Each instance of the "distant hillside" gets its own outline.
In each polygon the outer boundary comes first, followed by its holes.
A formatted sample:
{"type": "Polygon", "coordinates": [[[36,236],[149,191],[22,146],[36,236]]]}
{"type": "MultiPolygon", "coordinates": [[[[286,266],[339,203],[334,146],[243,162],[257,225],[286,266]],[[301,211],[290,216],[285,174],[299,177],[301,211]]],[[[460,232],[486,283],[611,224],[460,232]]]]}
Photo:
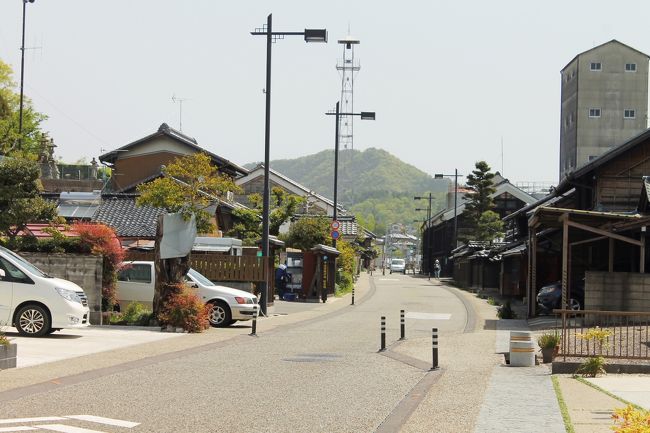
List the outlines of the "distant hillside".
{"type": "MultiPolygon", "coordinates": [[[[433,212],[444,207],[444,199],[448,186],[448,181],[435,179],[413,166],[405,163],[385,150],[370,148],[363,151],[346,149],[339,152],[338,200],[339,203],[356,214],[367,229],[383,235],[387,224],[398,222],[410,226],[418,226],[412,222],[416,219],[423,220],[427,212],[415,212],[415,208],[427,208],[427,201],[414,201],[413,196],[434,193],[433,212]]],[[[334,150],[326,150],[315,154],[297,158],[271,161],[270,166],[275,170],[329,198],[333,198],[334,150]]],[[[252,162],[244,167],[251,168],[257,164],[252,162]]]]}

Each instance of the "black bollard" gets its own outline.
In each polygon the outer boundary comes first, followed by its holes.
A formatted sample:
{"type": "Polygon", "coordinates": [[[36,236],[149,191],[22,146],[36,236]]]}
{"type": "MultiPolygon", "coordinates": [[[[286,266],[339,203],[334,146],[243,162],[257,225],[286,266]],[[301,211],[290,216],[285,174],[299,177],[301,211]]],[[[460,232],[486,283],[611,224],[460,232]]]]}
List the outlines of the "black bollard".
{"type": "Polygon", "coordinates": [[[381,316],[381,346],[380,351],[385,351],[386,345],[386,337],[385,333],[386,329],[386,320],[385,316],[381,316]]]}
{"type": "Polygon", "coordinates": [[[257,310],[253,316],[252,323],[252,330],[250,334],[248,335],[253,336],[257,336],[256,333],[256,325],[257,325],[256,321],[258,316],[258,313],[257,310]]]}
{"type": "Polygon", "coordinates": [[[436,328],[432,328],[432,366],[431,370],[436,370],[439,368],[438,363],[438,329],[436,328]]]}
{"type": "Polygon", "coordinates": [[[351,305],[355,305],[355,288],[353,284],[352,291],[351,305]]]}
{"type": "Polygon", "coordinates": [[[404,340],[405,338],[405,310],[400,310],[400,340],[404,340]]]}

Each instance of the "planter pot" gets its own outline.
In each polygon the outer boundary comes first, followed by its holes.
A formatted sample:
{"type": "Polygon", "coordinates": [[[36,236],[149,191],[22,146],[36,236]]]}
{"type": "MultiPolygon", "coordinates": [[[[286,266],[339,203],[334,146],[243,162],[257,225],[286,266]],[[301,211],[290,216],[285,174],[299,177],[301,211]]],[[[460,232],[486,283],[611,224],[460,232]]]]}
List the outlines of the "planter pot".
{"type": "Polygon", "coordinates": [[[15,343],[11,343],[8,345],[0,345],[0,370],[11,368],[16,368],[17,352],[17,346],[15,343]]]}
{"type": "Polygon", "coordinates": [[[558,352],[556,347],[551,347],[553,348],[543,348],[541,349],[543,361],[543,363],[551,363],[558,352]]]}

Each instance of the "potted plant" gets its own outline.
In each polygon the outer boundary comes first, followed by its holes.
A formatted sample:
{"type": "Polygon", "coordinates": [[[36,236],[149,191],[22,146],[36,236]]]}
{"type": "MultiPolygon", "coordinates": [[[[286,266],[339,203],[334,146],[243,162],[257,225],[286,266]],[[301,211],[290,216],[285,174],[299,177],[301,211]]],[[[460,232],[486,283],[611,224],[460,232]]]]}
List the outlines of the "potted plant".
{"type": "Polygon", "coordinates": [[[550,363],[559,351],[560,337],[556,332],[552,333],[545,333],[538,337],[538,344],[541,349],[544,364],[545,363],[550,363]]]}
{"type": "Polygon", "coordinates": [[[0,370],[5,369],[12,368],[16,367],[17,347],[16,344],[12,343],[0,330],[0,370]]]}

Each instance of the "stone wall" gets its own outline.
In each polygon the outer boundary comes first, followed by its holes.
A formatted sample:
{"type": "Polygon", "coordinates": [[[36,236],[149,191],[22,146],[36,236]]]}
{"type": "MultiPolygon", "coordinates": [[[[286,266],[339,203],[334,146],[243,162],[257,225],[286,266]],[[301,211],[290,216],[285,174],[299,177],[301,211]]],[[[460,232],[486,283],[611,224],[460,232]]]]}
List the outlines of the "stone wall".
{"type": "Polygon", "coordinates": [[[585,290],[585,310],[594,310],[629,311],[650,312],[650,274],[615,272],[596,272],[586,271],[585,290]]]}
{"type": "Polygon", "coordinates": [[[93,324],[100,324],[101,291],[102,281],[102,256],[74,254],[54,253],[36,253],[20,252],[20,255],[46,273],[52,276],[71,281],[80,286],[84,291],[88,298],[88,305],[90,309],[90,322],[93,324]]]}

